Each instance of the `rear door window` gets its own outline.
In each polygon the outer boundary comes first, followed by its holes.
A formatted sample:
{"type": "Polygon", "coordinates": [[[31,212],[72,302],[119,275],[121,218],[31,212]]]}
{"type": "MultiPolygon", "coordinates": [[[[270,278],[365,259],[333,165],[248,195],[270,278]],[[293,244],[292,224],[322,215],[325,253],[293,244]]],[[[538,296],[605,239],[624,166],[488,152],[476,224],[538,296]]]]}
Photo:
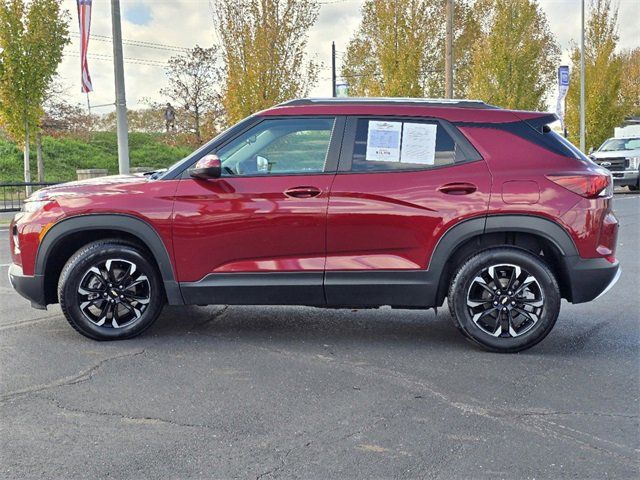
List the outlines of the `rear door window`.
{"type": "MultiPolygon", "coordinates": [[[[452,136],[439,120],[406,119],[390,117],[386,118],[350,118],[353,131],[353,150],[347,154],[351,172],[361,172],[420,170],[451,165],[464,157],[452,136]]],[[[340,170],[346,170],[342,164],[340,170]]]]}

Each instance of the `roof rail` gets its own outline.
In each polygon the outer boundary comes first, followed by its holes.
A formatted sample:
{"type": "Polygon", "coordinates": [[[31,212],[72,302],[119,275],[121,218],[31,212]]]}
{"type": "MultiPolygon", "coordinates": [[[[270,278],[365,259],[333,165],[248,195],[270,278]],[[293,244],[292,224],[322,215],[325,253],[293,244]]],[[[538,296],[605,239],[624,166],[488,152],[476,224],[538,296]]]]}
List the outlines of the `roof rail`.
{"type": "Polygon", "coordinates": [[[342,97],[334,98],[330,97],[328,98],[302,98],[290,100],[279,104],[277,106],[325,105],[339,104],[346,105],[410,105],[463,108],[473,108],[496,109],[500,108],[478,100],[454,99],[409,98],[397,97],[342,97]]]}

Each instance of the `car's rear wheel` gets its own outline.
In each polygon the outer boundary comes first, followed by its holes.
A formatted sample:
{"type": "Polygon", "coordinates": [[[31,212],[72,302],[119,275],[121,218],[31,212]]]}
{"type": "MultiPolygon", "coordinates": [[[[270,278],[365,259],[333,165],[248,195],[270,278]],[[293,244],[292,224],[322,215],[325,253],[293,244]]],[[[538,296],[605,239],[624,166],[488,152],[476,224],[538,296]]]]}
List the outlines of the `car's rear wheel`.
{"type": "Polygon", "coordinates": [[[493,248],[479,253],[466,260],[457,271],[450,286],[448,297],[449,307],[456,325],[467,338],[486,349],[493,351],[506,353],[519,351],[532,347],[543,339],[553,327],[558,317],[561,299],[559,288],[555,276],[541,258],[521,249],[513,248],[493,248]]]}
{"type": "Polygon", "coordinates": [[[163,288],[157,268],[142,250],[131,244],[114,241],[98,241],[84,246],[69,259],[61,273],[58,286],[58,295],[62,310],[69,323],[80,333],[95,340],[114,340],[130,338],[140,334],[151,326],[161,311],[165,301],[163,288]]]}

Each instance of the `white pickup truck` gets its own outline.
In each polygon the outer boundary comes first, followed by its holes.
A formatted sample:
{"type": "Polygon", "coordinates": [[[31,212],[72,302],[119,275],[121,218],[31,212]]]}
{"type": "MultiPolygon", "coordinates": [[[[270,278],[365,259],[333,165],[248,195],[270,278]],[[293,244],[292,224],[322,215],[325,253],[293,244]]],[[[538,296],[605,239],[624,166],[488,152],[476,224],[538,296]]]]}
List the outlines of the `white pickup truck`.
{"type": "Polygon", "coordinates": [[[609,138],[596,150],[590,154],[590,158],[598,164],[611,171],[615,185],[620,186],[628,186],[630,190],[637,191],[640,187],[639,175],[640,159],[640,135],[636,135],[624,138],[609,138]]]}

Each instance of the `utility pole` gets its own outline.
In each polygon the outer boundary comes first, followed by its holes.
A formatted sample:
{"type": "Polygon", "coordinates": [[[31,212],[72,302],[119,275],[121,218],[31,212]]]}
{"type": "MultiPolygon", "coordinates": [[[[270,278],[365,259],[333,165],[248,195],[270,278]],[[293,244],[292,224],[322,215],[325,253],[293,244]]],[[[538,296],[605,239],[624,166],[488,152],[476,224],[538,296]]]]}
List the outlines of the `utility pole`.
{"type": "Polygon", "coordinates": [[[122,40],[120,10],[120,0],[111,0],[112,30],[115,88],[116,106],[117,131],[119,174],[129,174],[128,126],[123,63],[122,40]]]}
{"type": "Polygon", "coordinates": [[[335,42],[332,42],[332,97],[336,97],[337,92],[336,91],[336,57],[335,42]]]}
{"type": "Polygon", "coordinates": [[[585,57],[584,53],[585,47],[585,1],[582,0],[581,5],[581,31],[580,64],[580,116],[579,120],[580,136],[580,150],[584,153],[586,149],[585,132],[585,57]]]}
{"type": "Polygon", "coordinates": [[[453,27],[454,7],[453,0],[446,0],[446,28],[445,51],[445,98],[449,99],[453,98],[453,27]]]}

